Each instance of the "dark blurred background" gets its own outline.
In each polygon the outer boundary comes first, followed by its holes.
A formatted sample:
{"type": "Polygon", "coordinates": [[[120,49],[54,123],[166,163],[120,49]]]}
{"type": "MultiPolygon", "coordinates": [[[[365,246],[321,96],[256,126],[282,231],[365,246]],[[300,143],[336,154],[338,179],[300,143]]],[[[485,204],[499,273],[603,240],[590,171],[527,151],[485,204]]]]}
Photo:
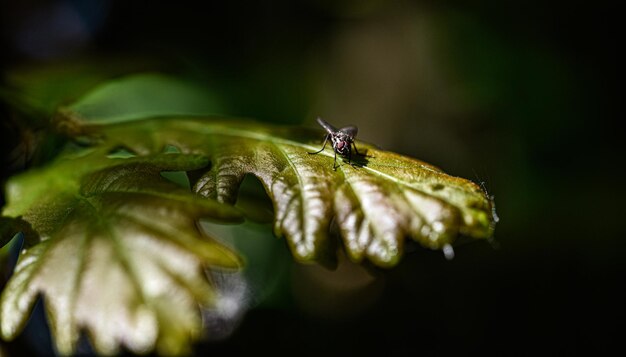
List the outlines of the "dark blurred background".
{"type": "MultiPolygon", "coordinates": [[[[395,269],[385,271],[344,264],[335,272],[289,262],[264,270],[278,280],[269,300],[253,296],[251,307],[231,337],[198,346],[198,353],[288,351],[304,355],[369,352],[388,355],[474,353],[517,355],[599,353],[619,344],[625,321],[623,209],[618,204],[625,201],[621,153],[617,149],[624,133],[617,125],[623,106],[618,97],[622,66],[618,61],[618,11],[613,2],[477,1],[465,2],[353,0],[341,1],[233,1],[207,2],[201,7],[184,2],[158,4],[151,1],[26,1],[0,3],[0,63],[4,74],[17,67],[71,64],[84,59],[133,58],[202,84],[216,93],[220,113],[282,123],[313,126],[316,115],[338,125],[357,124],[361,140],[433,163],[449,173],[481,182],[494,195],[500,220],[493,243],[480,242],[457,247],[455,260],[446,261],[442,254],[415,248],[395,269]]],[[[3,149],[11,145],[13,127],[3,123],[3,149]]],[[[11,352],[23,349],[19,341],[10,346],[11,352]]]]}

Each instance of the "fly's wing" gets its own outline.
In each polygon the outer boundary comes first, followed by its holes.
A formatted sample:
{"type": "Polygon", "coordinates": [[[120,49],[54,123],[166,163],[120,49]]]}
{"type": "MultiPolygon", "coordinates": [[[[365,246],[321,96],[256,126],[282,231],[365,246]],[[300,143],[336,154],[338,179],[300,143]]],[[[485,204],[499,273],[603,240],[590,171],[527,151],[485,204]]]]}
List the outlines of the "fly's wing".
{"type": "Polygon", "coordinates": [[[352,138],[355,138],[357,134],[358,130],[359,129],[355,126],[349,126],[339,129],[339,131],[344,133],[348,135],[352,138]]]}
{"type": "Polygon", "coordinates": [[[330,124],[321,118],[319,117],[318,116],[317,121],[330,135],[338,130],[330,124]]]}

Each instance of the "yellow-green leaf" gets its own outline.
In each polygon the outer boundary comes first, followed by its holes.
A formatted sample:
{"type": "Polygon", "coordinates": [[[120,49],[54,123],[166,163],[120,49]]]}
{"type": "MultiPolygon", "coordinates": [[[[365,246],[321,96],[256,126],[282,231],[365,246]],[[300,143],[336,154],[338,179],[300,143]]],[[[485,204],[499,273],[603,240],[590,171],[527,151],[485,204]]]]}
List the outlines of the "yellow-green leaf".
{"type": "Polygon", "coordinates": [[[337,170],[333,169],[334,153],[330,147],[319,155],[309,155],[320,147],[323,134],[319,131],[263,125],[257,123],[215,118],[191,118],[179,117],[154,119],[124,124],[94,127],[104,138],[104,145],[110,148],[124,146],[142,156],[161,151],[168,146],[175,146],[185,153],[201,153],[210,159],[212,166],[195,181],[194,190],[204,196],[224,203],[233,203],[237,200],[238,187],[246,174],[253,174],[261,181],[273,202],[275,211],[274,228],[276,234],[287,238],[294,255],[300,261],[319,260],[332,253],[327,251],[329,233],[333,220],[337,223],[347,252],[353,260],[360,261],[366,258],[381,266],[391,266],[397,263],[402,255],[405,238],[410,238],[431,249],[449,249],[459,234],[479,239],[492,237],[494,224],[493,202],[477,185],[468,180],[451,176],[431,165],[418,160],[378,149],[371,145],[357,142],[357,147],[363,156],[355,158],[357,164],[351,165],[344,161],[337,170]]]}
{"type": "Polygon", "coordinates": [[[183,171],[201,168],[209,163],[204,156],[179,154],[156,154],[139,158],[110,159],[103,150],[82,151],[65,154],[49,165],[13,178],[7,184],[7,204],[2,215],[23,219],[38,233],[40,241],[29,247],[21,257],[0,298],[0,332],[4,339],[12,339],[22,330],[39,295],[43,297],[50,327],[58,351],[64,355],[74,352],[81,332],[86,330],[96,351],[108,354],[118,353],[122,346],[137,354],[156,350],[167,355],[188,352],[192,342],[200,337],[202,324],[199,307],[211,305],[214,292],[203,269],[218,267],[237,268],[240,264],[239,258],[227,248],[202,234],[196,226],[198,219],[206,217],[225,222],[238,222],[240,214],[232,207],[201,198],[162,177],[161,171],[183,171]]]}

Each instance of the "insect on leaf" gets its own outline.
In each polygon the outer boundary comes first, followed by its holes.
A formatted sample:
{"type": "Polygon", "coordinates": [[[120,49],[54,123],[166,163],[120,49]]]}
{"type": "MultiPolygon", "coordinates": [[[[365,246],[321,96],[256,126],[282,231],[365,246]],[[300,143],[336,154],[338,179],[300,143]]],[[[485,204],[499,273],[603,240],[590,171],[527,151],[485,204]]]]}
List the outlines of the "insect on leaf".
{"type": "MultiPolygon", "coordinates": [[[[47,166],[12,178],[7,185],[7,203],[2,213],[30,231],[25,236],[26,248],[0,297],[0,333],[5,340],[16,337],[22,329],[38,296],[42,296],[56,348],[61,354],[72,354],[83,330],[98,353],[115,354],[125,348],[135,353],[156,352],[167,355],[187,353],[203,331],[199,308],[209,306],[216,294],[206,275],[206,269],[239,267],[237,255],[197,230],[198,219],[209,218],[223,223],[240,221],[240,212],[231,206],[238,200],[240,184],[248,174],[258,178],[272,201],[274,212],[274,234],[285,238],[295,258],[303,262],[330,260],[336,253],[331,238],[335,225],[348,255],[355,262],[368,260],[382,267],[394,266],[401,259],[406,239],[412,239],[427,248],[449,251],[459,234],[481,240],[492,236],[495,222],[492,200],[473,182],[448,175],[426,162],[378,149],[354,139],[356,127],[343,128],[330,146],[315,155],[328,131],[263,125],[258,123],[211,117],[167,117],[173,113],[207,113],[202,94],[178,107],[152,107],[153,97],[127,88],[153,88],[155,82],[178,86],[173,82],[151,76],[131,79],[133,86],[112,82],[59,112],[59,124],[68,124],[70,135],[89,134],[94,138],[91,148],[66,152],[47,166]],[[188,172],[192,192],[164,178],[163,171],[188,172]],[[127,106],[119,105],[126,93],[136,93],[141,100],[127,106]],[[123,149],[130,158],[115,158],[108,154],[123,149]],[[160,115],[158,119],[141,119],[146,115],[160,115]]],[[[166,89],[163,98],[171,98],[166,89]]]]}
{"type": "Polygon", "coordinates": [[[210,170],[202,173],[194,183],[193,189],[201,195],[225,203],[235,203],[239,186],[246,174],[252,174],[259,179],[273,202],[275,213],[274,230],[277,235],[286,237],[294,256],[301,261],[322,260],[335,253],[330,250],[329,234],[333,220],[337,224],[348,255],[355,261],[367,259],[380,266],[394,266],[402,255],[405,238],[410,238],[431,249],[451,249],[451,245],[459,234],[478,239],[490,238],[493,234],[494,220],[492,213],[492,202],[478,186],[470,181],[448,175],[430,164],[357,142],[358,151],[365,155],[353,157],[354,165],[343,162],[337,170],[333,169],[334,151],[329,147],[318,155],[308,155],[319,148],[324,133],[300,128],[276,127],[249,122],[211,118],[180,118],[153,119],[139,122],[92,128],[105,138],[105,145],[111,148],[125,145],[137,153],[148,154],[160,151],[169,144],[175,146],[185,153],[201,153],[211,160],[210,170]]]}

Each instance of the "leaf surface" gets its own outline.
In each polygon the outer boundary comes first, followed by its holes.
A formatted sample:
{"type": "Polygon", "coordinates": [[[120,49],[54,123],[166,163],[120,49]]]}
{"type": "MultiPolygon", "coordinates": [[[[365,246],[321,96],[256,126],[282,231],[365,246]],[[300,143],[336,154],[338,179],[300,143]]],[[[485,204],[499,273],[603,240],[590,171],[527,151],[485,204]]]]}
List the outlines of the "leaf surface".
{"type": "MultiPolygon", "coordinates": [[[[0,332],[5,339],[14,338],[23,327],[38,296],[42,296],[57,349],[62,355],[74,352],[81,333],[86,332],[98,353],[115,354],[123,347],[137,353],[157,352],[167,355],[188,353],[192,342],[200,337],[202,326],[200,308],[210,306],[217,294],[206,275],[206,269],[239,267],[240,261],[234,253],[198,231],[198,219],[207,217],[220,222],[236,222],[242,217],[232,204],[249,202],[239,188],[248,174],[258,178],[272,201],[274,234],[285,237],[295,258],[303,262],[332,260],[336,247],[331,237],[337,232],[350,259],[359,262],[367,260],[384,267],[394,266],[401,259],[407,238],[427,248],[449,250],[459,235],[480,239],[492,237],[496,219],[492,200],[473,182],[448,175],[432,165],[357,141],[360,156],[353,157],[353,165],[338,157],[339,169],[333,170],[334,151],[329,147],[316,156],[307,153],[318,151],[325,133],[320,130],[265,125],[253,122],[213,117],[171,117],[175,115],[196,115],[216,112],[217,101],[199,87],[156,75],[139,75],[105,83],[58,113],[56,121],[71,128],[66,134],[91,136],[91,147],[67,151],[50,165],[13,178],[7,184],[7,202],[2,214],[11,221],[9,231],[23,230],[26,249],[0,297],[0,332]],[[188,172],[194,194],[164,177],[181,179],[180,172],[188,172]],[[109,154],[126,151],[128,159],[109,154]],[[160,118],[146,119],[150,114],[160,118]]],[[[43,106],[45,112],[65,101],[55,99],[43,106]]],[[[33,100],[52,90],[44,88],[33,100]]]]}
{"type": "Polygon", "coordinates": [[[160,353],[169,355],[189,352],[190,343],[201,335],[202,323],[198,309],[211,303],[214,293],[203,268],[235,268],[240,266],[239,258],[222,245],[202,235],[196,225],[199,218],[206,217],[225,222],[238,222],[240,214],[232,207],[201,198],[160,176],[162,171],[183,171],[201,168],[209,163],[204,156],[160,153],[139,158],[115,159],[106,156],[104,151],[95,149],[64,155],[48,166],[13,178],[7,185],[7,204],[2,215],[24,219],[39,235],[40,241],[27,249],[18,262],[13,275],[2,293],[0,304],[0,325],[3,338],[13,339],[23,327],[38,296],[44,297],[48,319],[57,349],[62,355],[74,352],[81,333],[86,331],[98,353],[115,354],[123,346],[136,353],[150,352],[155,346],[160,353]]]}
{"type": "Polygon", "coordinates": [[[493,235],[494,220],[492,202],[478,186],[471,181],[448,175],[430,164],[357,142],[358,150],[365,155],[355,158],[356,165],[349,165],[345,160],[337,170],[333,170],[334,152],[329,147],[319,155],[308,155],[320,147],[323,134],[319,131],[262,125],[257,123],[211,118],[179,118],[154,119],[125,124],[104,126],[97,129],[104,138],[104,144],[110,148],[124,146],[141,155],[162,151],[165,146],[175,146],[185,153],[206,155],[211,161],[210,170],[202,173],[194,184],[193,190],[206,197],[231,204],[237,200],[238,188],[246,174],[252,174],[260,180],[273,202],[275,214],[274,231],[279,236],[285,236],[295,257],[301,261],[323,260],[330,253],[329,234],[333,220],[337,223],[346,251],[353,260],[360,261],[367,258],[379,266],[391,266],[397,263],[402,255],[405,238],[409,237],[425,247],[439,249],[450,246],[459,234],[479,239],[489,238],[493,235]]]}
{"type": "Polygon", "coordinates": [[[143,73],[105,82],[94,89],[71,105],[73,111],[80,114],[81,118],[88,119],[90,123],[110,123],[136,120],[153,116],[176,115],[209,115],[220,111],[220,104],[216,95],[204,87],[177,78],[155,73],[143,73]]]}

